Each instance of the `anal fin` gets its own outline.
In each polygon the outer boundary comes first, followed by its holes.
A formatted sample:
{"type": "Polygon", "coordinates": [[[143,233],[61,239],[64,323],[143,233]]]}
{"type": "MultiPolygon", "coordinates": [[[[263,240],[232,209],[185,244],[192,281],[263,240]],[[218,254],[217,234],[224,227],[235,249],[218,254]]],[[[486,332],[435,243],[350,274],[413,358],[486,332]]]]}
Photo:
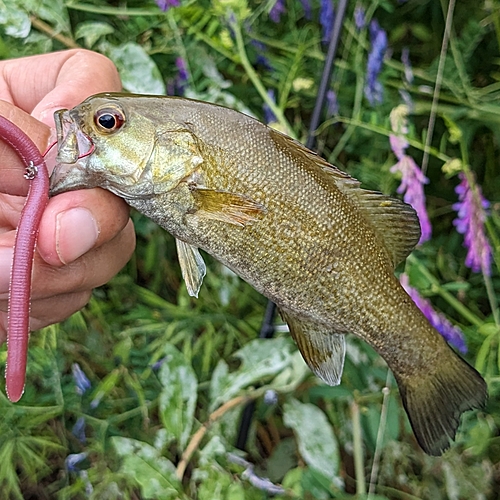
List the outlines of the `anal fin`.
{"type": "Polygon", "coordinates": [[[345,335],[332,333],[330,329],[325,325],[297,318],[291,313],[281,310],[282,317],[287,322],[291,333],[305,361],[314,374],[327,384],[333,386],[340,384],[343,368],[346,348],[345,345],[345,335]]]}
{"type": "Polygon", "coordinates": [[[206,267],[202,257],[197,247],[195,247],[181,240],[176,239],[177,252],[183,278],[186,284],[189,295],[197,298],[206,272],[206,267]]]}

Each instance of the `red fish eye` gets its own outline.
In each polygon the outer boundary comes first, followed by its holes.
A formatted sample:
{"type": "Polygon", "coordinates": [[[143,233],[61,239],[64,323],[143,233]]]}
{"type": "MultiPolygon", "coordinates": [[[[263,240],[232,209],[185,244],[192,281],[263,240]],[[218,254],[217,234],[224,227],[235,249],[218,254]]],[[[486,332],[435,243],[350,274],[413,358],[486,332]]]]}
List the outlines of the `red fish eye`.
{"type": "Polygon", "coordinates": [[[125,118],[123,114],[120,110],[109,108],[104,108],[96,112],[94,116],[94,121],[97,126],[102,132],[109,133],[114,132],[120,129],[123,125],[125,121],[125,118]]]}

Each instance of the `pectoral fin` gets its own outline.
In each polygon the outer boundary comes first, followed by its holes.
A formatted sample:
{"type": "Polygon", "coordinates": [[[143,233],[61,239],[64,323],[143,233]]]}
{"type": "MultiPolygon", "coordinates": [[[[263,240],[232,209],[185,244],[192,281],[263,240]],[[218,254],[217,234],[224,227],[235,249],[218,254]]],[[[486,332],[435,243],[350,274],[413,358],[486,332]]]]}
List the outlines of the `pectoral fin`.
{"type": "Polygon", "coordinates": [[[186,284],[189,295],[197,298],[204,277],[206,273],[206,267],[198,248],[195,247],[181,240],[176,239],[177,252],[183,278],[186,284]]]}
{"type": "Polygon", "coordinates": [[[220,221],[236,225],[243,227],[256,221],[267,212],[265,207],[259,203],[244,195],[225,191],[210,189],[198,186],[189,186],[198,209],[196,213],[197,216],[220,221]]]}
{"type": "Polygon", "coordinates": [[[340,383],[344,363],[345,353],[345,335],[332,333],[325,325],[298,319],[291,314],[282,310],[281,313],[288,325],[291,333],[304,359],[314,374],[326,383],[333,386],[340,383]]]}

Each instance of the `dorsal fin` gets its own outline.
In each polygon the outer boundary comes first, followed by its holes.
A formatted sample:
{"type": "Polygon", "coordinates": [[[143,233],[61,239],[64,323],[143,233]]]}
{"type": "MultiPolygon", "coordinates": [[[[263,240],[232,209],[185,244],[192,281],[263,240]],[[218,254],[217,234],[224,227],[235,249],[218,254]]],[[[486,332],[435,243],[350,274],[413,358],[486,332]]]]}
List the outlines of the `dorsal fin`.
{"type": "Polygon", "coordinates": [[[384,195],[379,192],[365,190],[358,188],[351,193],[358,199],[358,205],[363,212],[366,218],[374,227],[377,233],[382,240],[393,261],[394,267],[406,259],[417,244],[420,238],[421,233],[419,220],[416,212],[411,206],[396,198],[384,195]]]}
{"type": "Polygon", "coordinates": [[[270,135],[277,148],[296,159],[305,166],[313,164],[323,172],[327,180],[331,180],[341,192],[345,194],[360,210],[364,217],[372,226],[382,241],[395,267],[409,255],[420,239],[420,225],[417,214],[411,206],[396,198],[388,196],[378,192],[362,189],[359,181],[332,165],[297,141],[270,128],[270,135]]]}

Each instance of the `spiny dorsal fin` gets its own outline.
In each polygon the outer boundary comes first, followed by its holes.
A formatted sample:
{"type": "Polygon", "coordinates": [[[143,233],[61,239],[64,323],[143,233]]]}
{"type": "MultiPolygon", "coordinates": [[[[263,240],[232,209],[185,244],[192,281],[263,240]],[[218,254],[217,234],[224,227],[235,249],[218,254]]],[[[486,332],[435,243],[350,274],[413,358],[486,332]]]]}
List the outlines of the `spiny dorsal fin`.
{"type": "Polygon", "coordinates": [[[287,323],[290,329],[291,334],[295,341],[304,359],[313,373],[326,383],[332,386],[340,384],[343,369],[345,354],[345,335],[332,333],[330,329],[324,325],[297,318],[292,313],[281,310],[282,317],[287,323]]]}
{"type": "Polygon", "coordinates": [[[401,262],[406,259],[417,244],[420,238],[420,224],[416,211],[409,205],[396,198],[384,195],[378,192],[365,190],[359,188],[351,191],[358,201],[358,205],[383,241],[387,250],[391,256],[395,268],[401,262]]]}
{"type": "Polygon", "coordinates": [[[300,143],[272,129],[270,135],[277,148],[299,161],[306,168],[313,165],[322,172],[326,181],[333,181],[336,187],[348,197],[361,211],[365,218],[372,226],[383,242],[392,260],[395,267],[409,255],[420,239],[420,226],[417,214],[411,206],[394,197],[387,196],[381,193],[362,189],[359,181],[332,165],[315,153],[309,150],[300,143]]]}

